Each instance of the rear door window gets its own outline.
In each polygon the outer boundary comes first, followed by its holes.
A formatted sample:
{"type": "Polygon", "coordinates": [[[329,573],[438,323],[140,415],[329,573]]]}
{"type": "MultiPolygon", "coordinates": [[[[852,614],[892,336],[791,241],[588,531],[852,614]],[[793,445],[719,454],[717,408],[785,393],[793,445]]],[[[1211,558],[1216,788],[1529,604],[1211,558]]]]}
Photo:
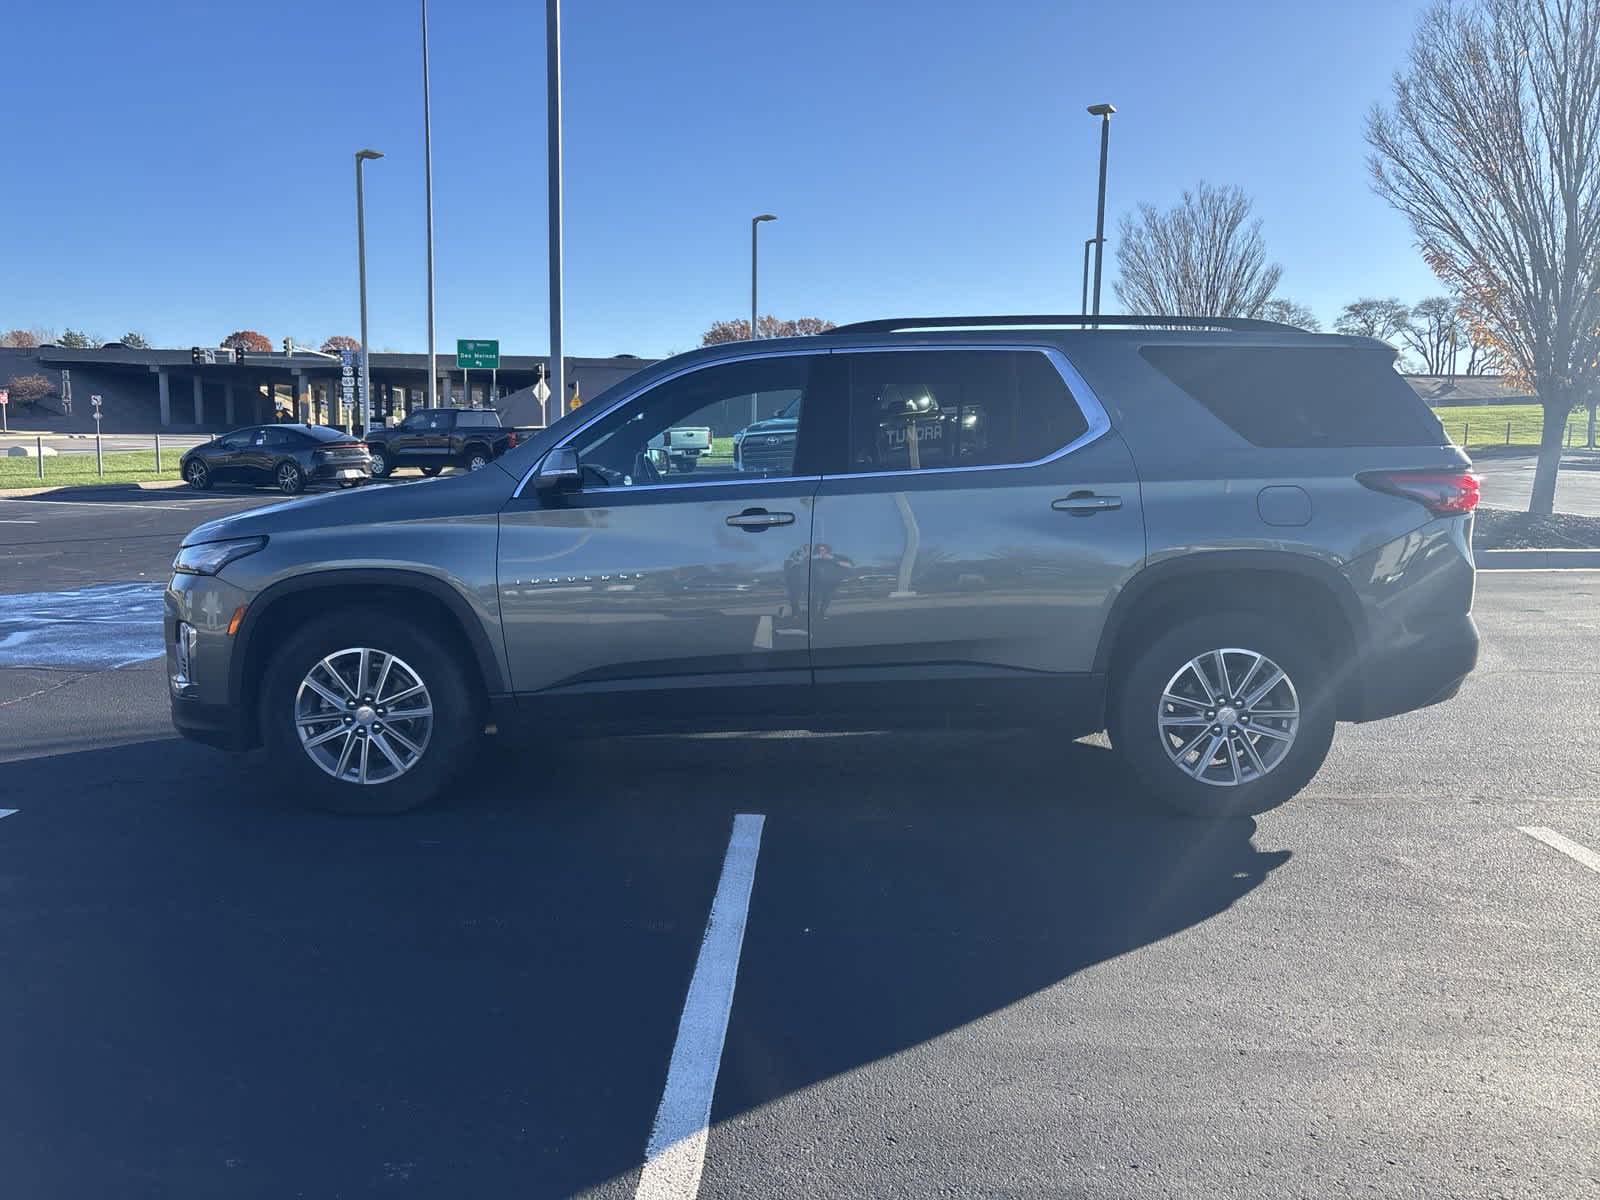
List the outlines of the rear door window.
{"type": "Polygon", "coordinates": [[[1141,354],[1148,362],[1241,436],[1259,447],[1284,448],[1444,445],[1448,440],[1434,415],[1394,368],[1391,351],[1343,346],[1266,347],[1189,345],[1143,347],[1141,354]]]}
{"type": "Polygon", "coordinates": [[[1088,431],[1088,422],[1054,365],[1041,352],[976,349],[853,353],[839,356],[848,362],[848,470],[856,473],[889,470],[914,470],[1030,463],[1057,452],[1088,431]]]}

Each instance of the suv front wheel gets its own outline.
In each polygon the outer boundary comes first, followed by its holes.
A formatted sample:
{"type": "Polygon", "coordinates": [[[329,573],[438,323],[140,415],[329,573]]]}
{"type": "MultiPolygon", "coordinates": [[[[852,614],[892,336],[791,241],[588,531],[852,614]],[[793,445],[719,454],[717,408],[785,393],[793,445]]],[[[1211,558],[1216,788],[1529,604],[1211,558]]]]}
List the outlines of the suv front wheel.
{"type": "Polygon", "coordinates": [[[388,813],[412,809],[437,796],[465,761],[481,724],[471,685],[451,652],[425,627],[371,609],[330,615],[298,629],[275,654],[261,693],[262,735],[272,762],[287,768],[296,791],[317,805],[337,812],[388,813]]]}
{"type": "Polygon", "coordinates": [[[1189,815],[1215,818],[1258,814],[1280,804],[1302,789],[1319,770],[1331,746],[1335,715],[1327,666],[1302,635],[1266,613],[1236,612],[1197,617],[1161,633],[1134,657],[1114,686],[1109,715],[1112,743],[1148,791],[1168,805],[1189,815]]]}

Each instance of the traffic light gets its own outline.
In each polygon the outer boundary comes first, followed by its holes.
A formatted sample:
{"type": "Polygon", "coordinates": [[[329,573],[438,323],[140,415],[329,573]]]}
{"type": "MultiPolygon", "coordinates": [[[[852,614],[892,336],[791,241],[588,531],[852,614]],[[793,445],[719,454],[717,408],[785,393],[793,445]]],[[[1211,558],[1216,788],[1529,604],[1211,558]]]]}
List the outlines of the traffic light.
{"type": "Polygon", "coordinates": [[[291,337],[285,336],[282,342],[283,350],[286,355],[292,355],[293,351],[293,343],[291,337]]]}

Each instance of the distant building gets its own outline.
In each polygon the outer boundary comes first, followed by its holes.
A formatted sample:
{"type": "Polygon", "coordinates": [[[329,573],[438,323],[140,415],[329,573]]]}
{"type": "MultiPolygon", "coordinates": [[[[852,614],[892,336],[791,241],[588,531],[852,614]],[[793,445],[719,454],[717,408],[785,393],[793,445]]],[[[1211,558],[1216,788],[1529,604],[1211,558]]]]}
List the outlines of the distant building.
{"type": "MultiPolygon", "coordinates": [[[[346,427],[360,418],[341,410],[339,360],[297,349],[294,353],[246,353],[241,362],[195,365],[190,348],[133,350],[118,344],[95,349],[69,349],[53,345],[34,348],[0,348],[0,387],[16,376],[39,373],[59,384],[69,380],[74,405],[68,410],[58,395],[41,403],[28,418],[29,426],[74,431],[93,429],[89,397],[100,394],[106,432],[213,431],[287,418],[346,427]]],[[[460,371],[452,354],[438,354],[436,395],[439,405],[502,407],[509,399],[513,410],[502,413],[507,424],[543,425],[541,408],[529,392],[549,363],[544,356],[503,355],[499,371],[460,371]]],[[[398,418],[427,403],[427,354],[374,353],[369,361],[374,417],[398,418]]],[[[630,356],[566,359],[565,375],[589,399],[654,361],[630,356]]]]}
{"type": "Polygon", "coordinates": [[[1539,397],[1523,385],[1509,381],[1504,376],[1490,375],[1406,375],[1406,380],[1421,398],[1431,406],[1458,406],[1504,404],[1539,404],[1539,397]]]}

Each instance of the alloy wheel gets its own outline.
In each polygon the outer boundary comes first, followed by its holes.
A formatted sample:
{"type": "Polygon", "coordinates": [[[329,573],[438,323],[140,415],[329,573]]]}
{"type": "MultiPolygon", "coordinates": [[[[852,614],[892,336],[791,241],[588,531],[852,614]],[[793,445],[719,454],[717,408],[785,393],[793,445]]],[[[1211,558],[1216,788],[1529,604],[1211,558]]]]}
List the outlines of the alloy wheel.
{"type": "Polygon", "coordinates": [[[292,463],[285,463],[278,468],[277,479],[280,490],[286,493],[292,493],[299,490],[300,479],[298,469],[292,463]]]}
{"type": "Polygon", "coordinates": [[[1161,744],[1176,767],[1194,779],[1212,786],[1232,787],[1253,782],[1280,766],[1293,747],[1301,718],[1299,696],[1291,679],[1279,665],[1257,651],[1232,647],[1208,651],[1190,660],[1170,678],[1157,704],[1157,729],[1161,744]]]}
{"type": "Polygon", "coordinates": [[[207,481],[207,470],[203,463],[194,460],[189,465],[186,471],[186,477],[191,486],[197,489],[204,489],[207,481]]]}
{"type": "Polygon", "coordinates": [[[333,652],[314,665],[304,677],[294,700],[294,721],[304,751],[321,770],[341,781],[369,786],[392,781],[415,767],[426,751],[433,727],[432,697],[419,674],[400,657],[370,647],[352,647],[333,652]]]}

